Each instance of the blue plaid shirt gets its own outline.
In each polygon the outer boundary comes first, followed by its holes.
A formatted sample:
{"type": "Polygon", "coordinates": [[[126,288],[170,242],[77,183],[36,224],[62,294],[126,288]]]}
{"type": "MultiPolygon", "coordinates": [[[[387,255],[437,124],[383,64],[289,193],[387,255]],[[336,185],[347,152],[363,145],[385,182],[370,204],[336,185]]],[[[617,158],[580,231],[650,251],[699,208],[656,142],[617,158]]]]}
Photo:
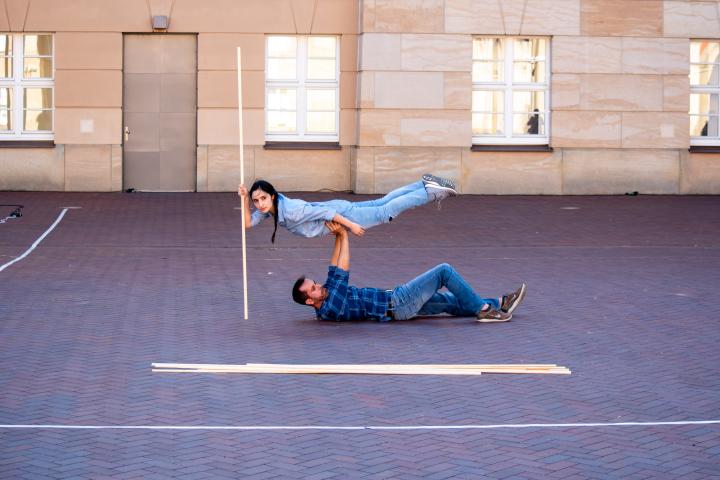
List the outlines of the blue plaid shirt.
{"type": "Polygon", "coordinates": [[[323,320],[341,321],[371,319],[382,321],[390,320],[386,315],[390,294],[387,290],[372,288],[359,288],[348,285],[349,277],[349,271],[330,265],[328,272],[328,276],[324,286],[328,292],[328,296],[316,312],[318,317],[323,320]]]}

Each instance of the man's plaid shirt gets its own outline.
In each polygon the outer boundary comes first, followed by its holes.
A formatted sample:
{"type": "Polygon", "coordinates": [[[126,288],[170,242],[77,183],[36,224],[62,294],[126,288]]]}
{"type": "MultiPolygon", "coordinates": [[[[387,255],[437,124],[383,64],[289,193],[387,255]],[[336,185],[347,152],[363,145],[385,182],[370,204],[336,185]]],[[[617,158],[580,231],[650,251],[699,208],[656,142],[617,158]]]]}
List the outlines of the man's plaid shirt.
{"type": "Polygon", "coordinates": [[[349,277],[349,272],[336,266],[330,265],[328,272],[328,276],[324,286],[328,292],[328,296],[324,301],[320,308],[315,310],[319,319],[338,321],[372,319],[383,321],[390,319],[386,316],[390,294],[387,290],[372,288],[359,288],[348,285],[349,277]]]}

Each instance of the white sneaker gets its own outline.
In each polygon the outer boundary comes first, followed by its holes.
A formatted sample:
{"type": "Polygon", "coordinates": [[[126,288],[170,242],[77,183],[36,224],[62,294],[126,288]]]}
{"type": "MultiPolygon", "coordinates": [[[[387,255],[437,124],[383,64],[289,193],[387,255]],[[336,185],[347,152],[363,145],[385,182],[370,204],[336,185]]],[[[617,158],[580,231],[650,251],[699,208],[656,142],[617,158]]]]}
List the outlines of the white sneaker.
{"type": "Polygon", "coordinates": [[[450,188],[446,187],[442,187],[428,184],[425,187],[428,197],[430,201],[440,202],[449,196],[453,196],[458,195],[456,191],[450,188]]]}

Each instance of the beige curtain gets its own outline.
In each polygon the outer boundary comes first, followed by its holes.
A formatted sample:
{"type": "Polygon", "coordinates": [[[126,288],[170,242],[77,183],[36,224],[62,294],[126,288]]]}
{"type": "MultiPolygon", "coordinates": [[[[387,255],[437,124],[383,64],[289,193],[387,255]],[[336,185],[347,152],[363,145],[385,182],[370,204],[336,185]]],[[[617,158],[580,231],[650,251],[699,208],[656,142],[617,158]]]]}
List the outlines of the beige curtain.
{"type": "MultiPolygon", "coordinates": [[[[39,35],[38,38],[38,52],[42,55],[52,55],[52,36],[48,35],[39,35]]],[[[52,58],[43,58],[40,62],[40,77],[45,78],[52,77],[52,58]]],[[[43,105],[47,105],[44,101],[43,105]]]]}

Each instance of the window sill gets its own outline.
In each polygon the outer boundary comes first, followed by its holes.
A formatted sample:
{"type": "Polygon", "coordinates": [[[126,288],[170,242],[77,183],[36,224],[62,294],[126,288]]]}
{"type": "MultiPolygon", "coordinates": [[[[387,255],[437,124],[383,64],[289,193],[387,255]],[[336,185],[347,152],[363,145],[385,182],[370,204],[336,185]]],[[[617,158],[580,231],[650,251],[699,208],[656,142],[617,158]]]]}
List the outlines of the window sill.
{"type": "Polygon", "coordinates": [[[281,141],[266,141],[263,148],[267,150],[341,150],[340,142],[303,142],[281,141]]]}
{"type": "Polygon", "coordinates": [[[471,147],[471,151],[476,152],[552,152],[555,150],[548,145],[496,145],[474,144],[471,147]]]}
{"type": "Polygon", "coordinates": [[[22,140],[18,141],[0,140],[0,148],[54,148],[56,145],[53,140],[22,140]]]}
{"type": "Polygon", "coordinates": [[[710,145],[706,146],[690,146],[689,151],[691,153],[720,153],[720,145],[710,145]]]}

